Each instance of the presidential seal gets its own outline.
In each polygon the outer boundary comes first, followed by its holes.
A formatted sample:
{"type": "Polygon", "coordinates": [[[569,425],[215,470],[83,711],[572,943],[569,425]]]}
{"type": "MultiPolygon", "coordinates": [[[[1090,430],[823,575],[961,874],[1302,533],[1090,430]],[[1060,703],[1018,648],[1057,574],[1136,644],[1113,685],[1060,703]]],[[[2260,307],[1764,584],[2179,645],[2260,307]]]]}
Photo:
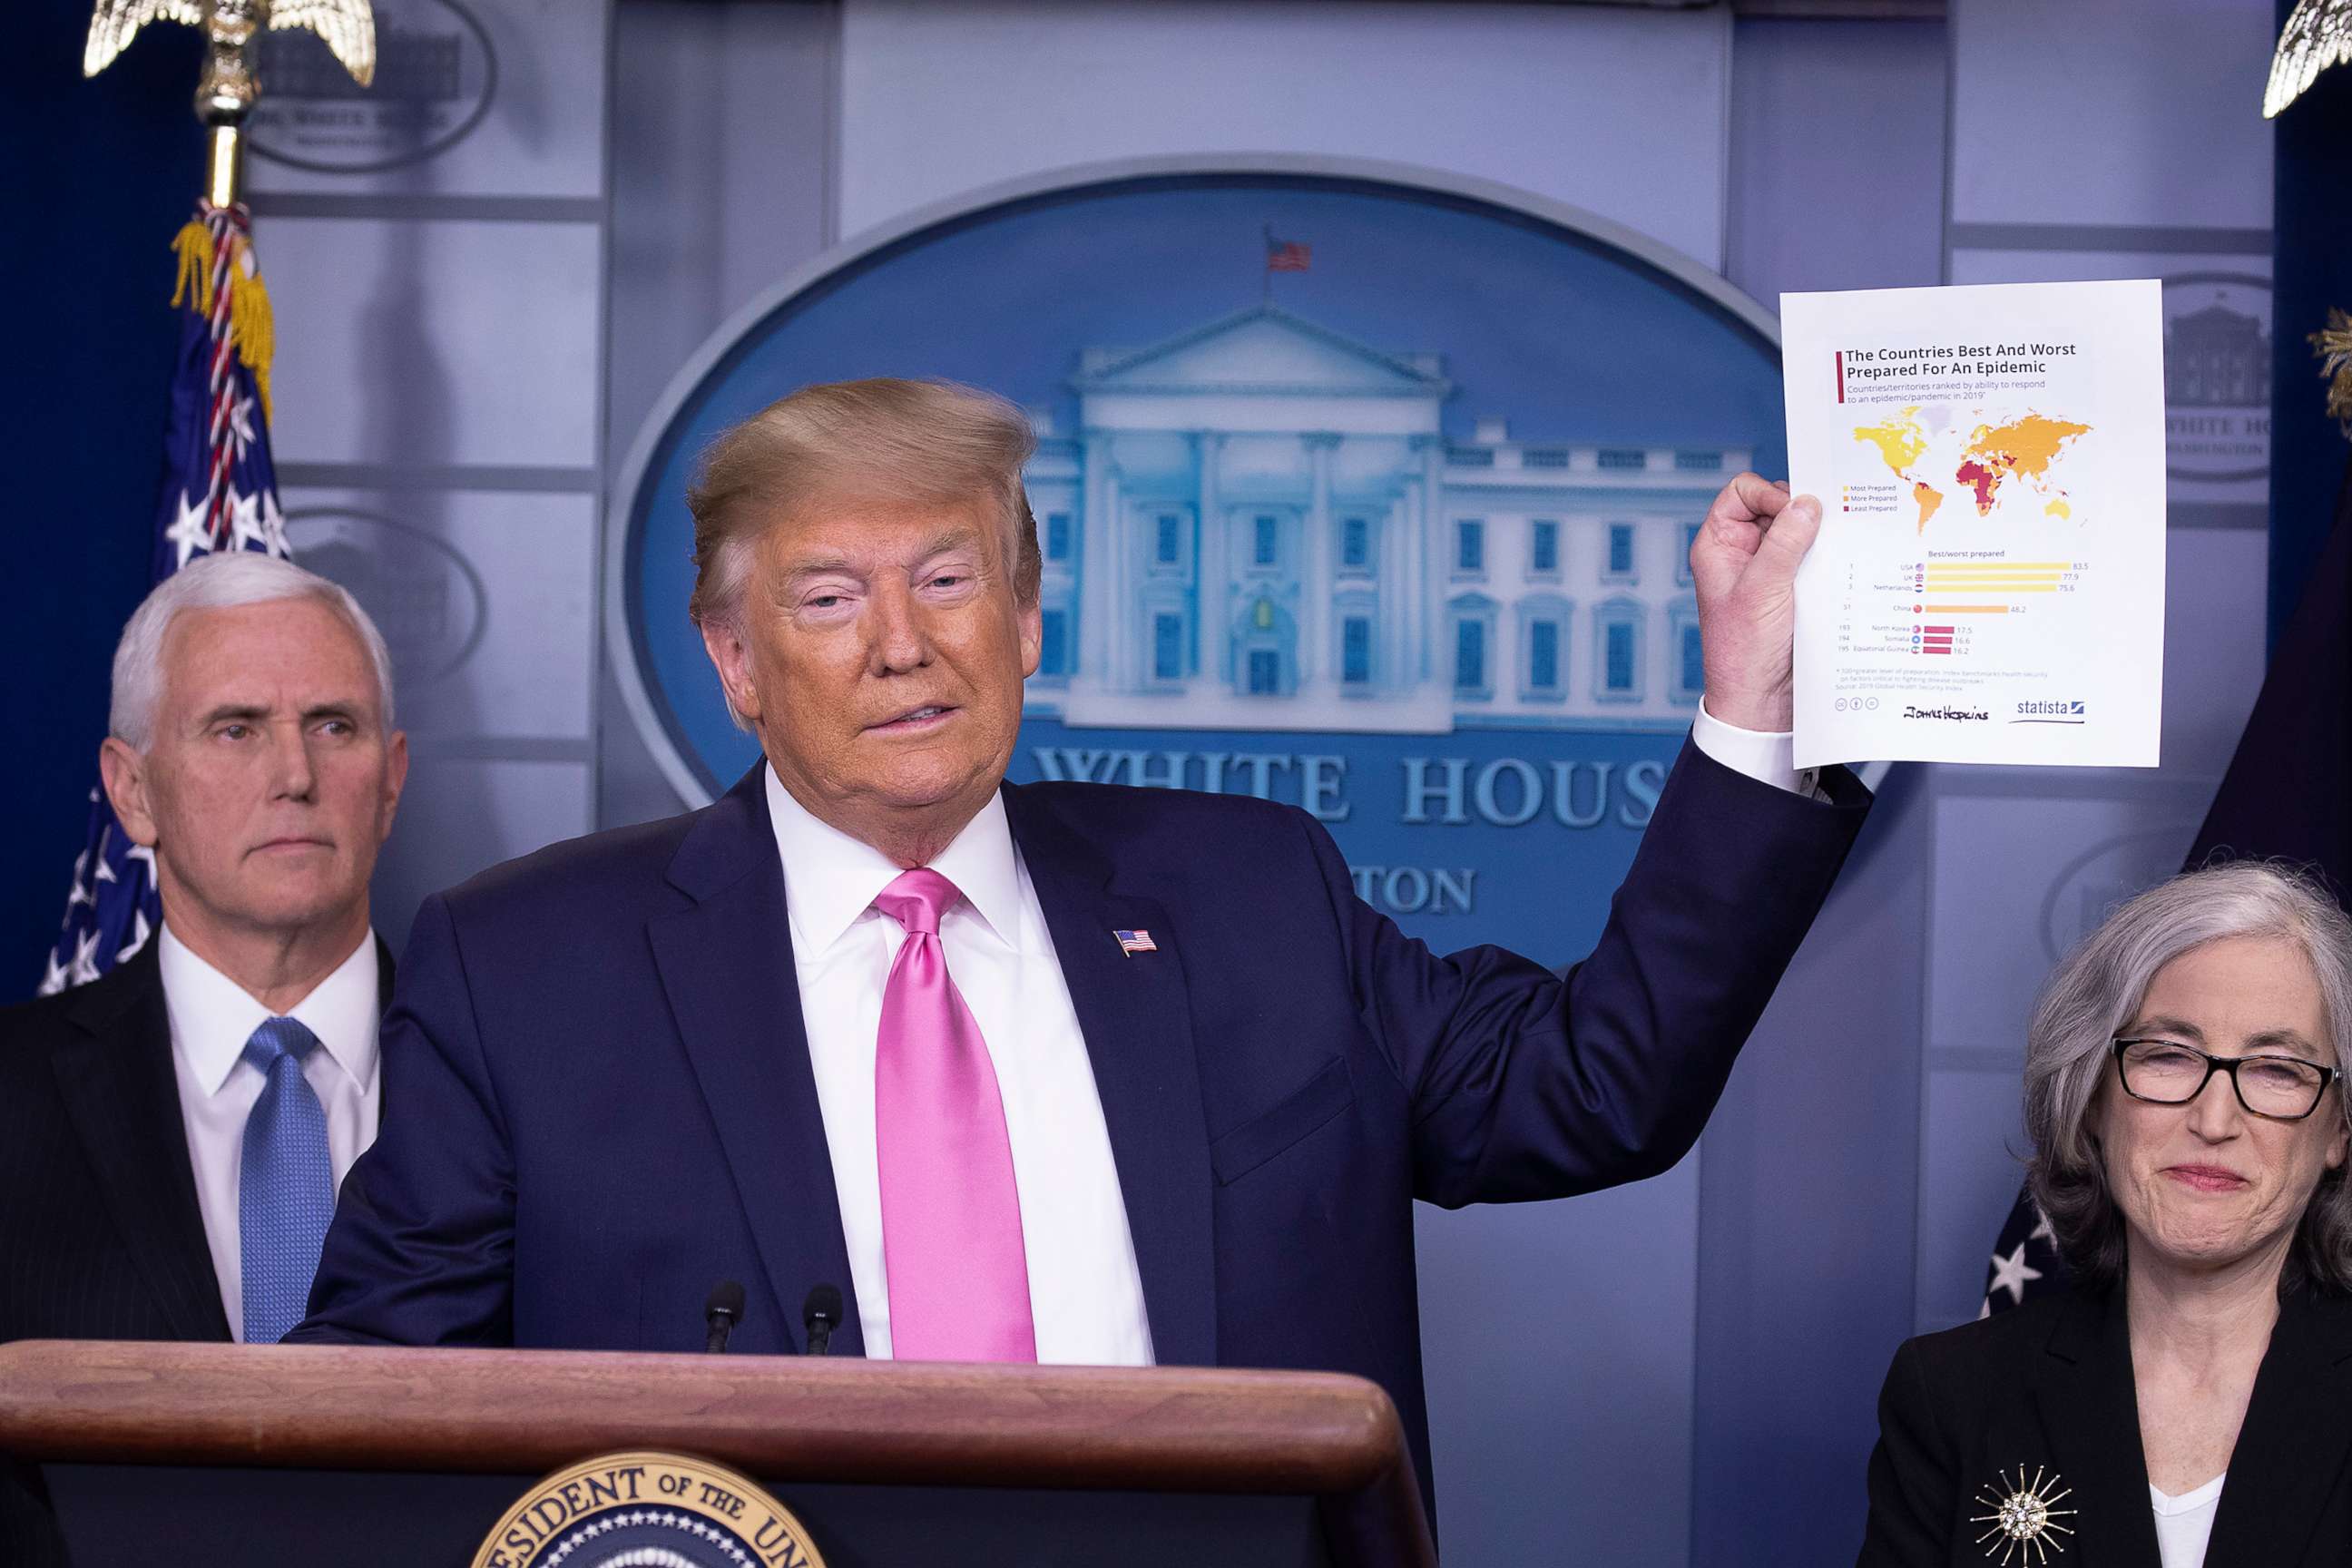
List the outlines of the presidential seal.
{"type": "Polygon", "coordinates": [[[750,1479],[733,1471],[688,1456],[647,1450],[595,1457],[564,1468],[539,1483],[499,1521],[473,1560],[473,1568],[824,1568],[823,1559],[796,1518],[750,1479]]]}

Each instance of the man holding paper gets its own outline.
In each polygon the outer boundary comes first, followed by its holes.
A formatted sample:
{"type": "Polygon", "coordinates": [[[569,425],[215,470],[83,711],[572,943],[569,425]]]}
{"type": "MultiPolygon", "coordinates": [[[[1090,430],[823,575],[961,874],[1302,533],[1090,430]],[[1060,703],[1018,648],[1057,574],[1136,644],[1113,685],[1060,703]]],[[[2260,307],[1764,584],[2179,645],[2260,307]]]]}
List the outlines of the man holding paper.
{"type": "Polygon", "coordinates": [[[1566,977],[1492,947],[1437,957],[1357,899],[1339,849],[1308,815],[1244,796],[1003,780],[1040,648],[1039,545],[1020,479],[1034,439],[1020,410],[969,387],[876,380],[803,389],[719,438],[692,494],[699,577],[691,606],[733,712],[761,738],[765,761],[708,810],[554,847],[425,902],[386,1030],[387,1069],[407,1103],[347,1187],[300,1340],[688,1350],[702,1344],[704,1299],[721,1279],[749,1288],[738,1349],[793,1352],[812,1286],[841,1285],[849,1302],[833,1352],[916,1358],[1324,1368],[1376,1379],[1398,1404],[1425,1495],[1431,1482],[1413,1257],[1413,1198],[1452,1205],[1569,1195],[1659,1173],[1686,1152],[1858,829],[1869,797],[1843,769],[1801,780],[1788,761],[1793,580],[1819,513],[1750,474],[1719,497],[1691,554],[1705,640],[1706,699],[1595,952],[1566,977]]]}

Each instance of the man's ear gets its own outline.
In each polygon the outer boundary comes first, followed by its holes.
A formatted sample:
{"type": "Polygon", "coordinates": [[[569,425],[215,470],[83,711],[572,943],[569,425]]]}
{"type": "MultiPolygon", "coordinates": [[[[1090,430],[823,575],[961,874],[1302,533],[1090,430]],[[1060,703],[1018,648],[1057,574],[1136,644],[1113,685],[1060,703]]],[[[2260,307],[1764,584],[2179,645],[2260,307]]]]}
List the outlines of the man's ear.
{"type": "Polygon", "coordinates": [[[760,719],[760,703],[751,670],[751,653],[747,642],[734,627],[720,620],[707,620],[699,625],[707,653],[721,682],[724,694],[734,717],[748,730],[760,719]]]}
{"type": "Polygon", "coordinates": [[[405,731],[394,731],[387,741],[382,815],[383,838],[388,837],[404,786],[409,766],[409,752],[405,731]]]}
{"type": "Polygon", "coordinates": [[[102,783],[116,816],[131,840],[143,847],[153,848],[159,837],[149,795],[150,778],[147,759],[121,740],[110,736],[102,742],[99,763],[102,783]]]}
{"type": "Polygon", "coordinates": [[[1024,678],[1035,676],[1039,667],[1042,649],[1042,607],[1040,603],[1034,602],[1019,612],[1019,637],[1024,678]]]}

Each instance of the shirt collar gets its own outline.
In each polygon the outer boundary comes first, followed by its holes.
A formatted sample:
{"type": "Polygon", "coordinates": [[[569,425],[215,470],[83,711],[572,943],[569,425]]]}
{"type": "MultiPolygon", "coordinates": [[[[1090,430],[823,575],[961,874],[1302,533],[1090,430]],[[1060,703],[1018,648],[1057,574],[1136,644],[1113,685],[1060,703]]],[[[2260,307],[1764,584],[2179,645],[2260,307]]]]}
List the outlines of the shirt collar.
{"type": "MultiPolygon", "coordinates": [[[[236,1065],[255,1028],[273,1015],[238,984],[181,942],[166,923],[159,933],[159,961],[173,1044],[188,1061],[206,1095],[217,1094],[236,1065]]],[[[372,930],[354,951],[287,1015],[306,1026],[328,1053],[364,1091],[372,1087],[378,1062],[379,965],[372,930]]]]}
{"type": "MultiPolygon", "coordinates": [[[[763,768],[766,800],[782,868],[794,952],[813,958],[827,951],[871,908],[875,898],[904,870],[872,847],[815,817],[789,795],[771,764],[763,768]]],[[[983,808],[929,865],[960,889],[970,908],[1006,946],[1022,949],[1020,874],[1001,793],[992,793],[983,808]]]]}

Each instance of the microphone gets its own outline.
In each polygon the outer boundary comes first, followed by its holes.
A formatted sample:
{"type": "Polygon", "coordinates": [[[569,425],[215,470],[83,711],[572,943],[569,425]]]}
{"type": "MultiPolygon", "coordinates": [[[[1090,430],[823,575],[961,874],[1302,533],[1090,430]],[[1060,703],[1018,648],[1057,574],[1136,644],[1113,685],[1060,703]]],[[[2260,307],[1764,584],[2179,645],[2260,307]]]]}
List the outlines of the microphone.
{"type": "Polygon", "coordinates": [[[744,1287],[737,1281],[723,1280],[713,1289],[706,1303],[707,1353],[718,1354],[725,1352],[732,1329],[743,1319],[746,1300],[744,1287]]]}
{"type": "Polygon", "coordinates": [[[811,1289],[804,1303],[803,1315],[807,1355],[824,1355],[828,1353],[831,1335],[841,1320],[844,1309],[843,1296],[838,1287],[829,1283],[821,1283],[811,1289]]]}

